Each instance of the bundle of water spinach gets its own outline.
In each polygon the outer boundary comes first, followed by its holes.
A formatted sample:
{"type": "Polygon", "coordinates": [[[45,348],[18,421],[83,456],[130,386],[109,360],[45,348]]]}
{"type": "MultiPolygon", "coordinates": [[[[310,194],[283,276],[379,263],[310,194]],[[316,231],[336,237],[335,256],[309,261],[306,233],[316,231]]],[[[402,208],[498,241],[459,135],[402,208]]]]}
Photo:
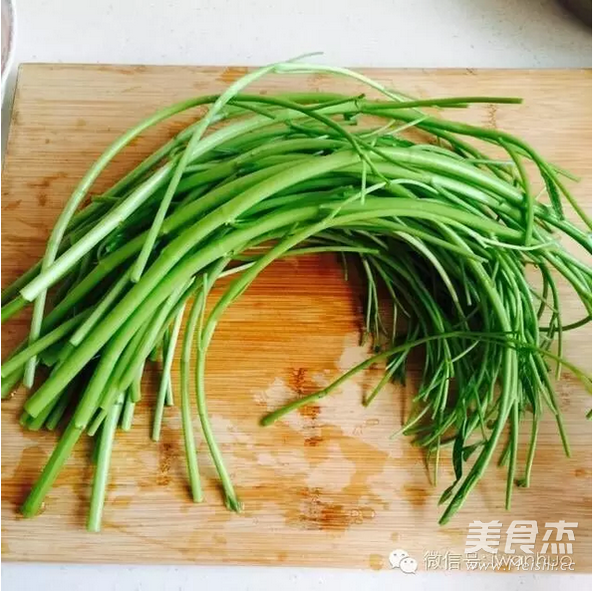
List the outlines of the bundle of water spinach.
{"type": "Polygon", "coordinates": [[[575,374],[591,392],[591,378],[563,358],[563,335],[592,320],[592,278],[590,265],[591,221],[566,188],[571,175],[543,159],[534,148],[512,134],[440,118],[439,110],[464,108],[473,103],[519,103],[519,98],[465,97],[413,100],[351,70],[292,61],[261,68],[239,79],[222,94],[192,98],[159,111],[116,140],[90,169],[71,195],[51,234],[42,260],[2,291],[2,322],[33,306],[30,335],[1,365],[3,399],[22,385],[29,391],[20,423],[27,429],[63,428],[61,438],[21,510],[25,516],[35,516],[81,435],[96,437],[95,468],[88,528],[100,530],[113,440],[118,429],[128,430],[142,393],[140,383],[147,360],[162,359],[163,376],[156,396],[153,438],[158,440],[165,406],[174,403],[171,381],[176,343],[182,338],[180,391],[175,393],[180,410],[192,500],[203,500],[192,416],[198,412],[206,444],[221,480],[227,507],[238,512],[242,508],[211,427],[205,389],[205,358],[217,324],[227,309],[270,263],[282,257],[336,251],[344,262],[352,259],[365,278],[364,328],[374,342],[374,355],[319,391],[296,400],[261,419],[264,426],[335,391],[341,383],[375,363],[384,367],[380,383],[363,402],[367,406],[390,380],[403,381],[410,353],[418,348],[424,361],[418,391],[401,431],[426,450],[435,477],[443,448],[450,448],[456,481],[442,494],[444,524],[462,505],[498,451],[507,472],[506,507],[510,506],[513,485],[529,486],[542,412],[553,414],[566,454],[570,453],[554,385],[563,367],[575,374]],[[94,196],[90,189],[109,162],[139,134],[170,117],[203,104],[203,114],[105,192],[94,196]],[[365,95],[302,92],[271,96],[248,93],[245,87],[266,74],[315,73],[349,78],[364,85],[365,95]],[[558,281],[568,284],[581,300],[581,320],[565,325],[561,311],[558,281]],[[519,429],[524,420],[531,423],[526,462],[518,466],[519,429]],[[227,281],[227,289],[210,310],[207,294],[221,280],[227,281]],[[582,257],[574,257],[560,242],[564,236],[581,247],[582,257]],[[48,376],[36,390],[32,387],[40,364],[49,368],[48,376]],[[382,298],[390,305],[392,322],[382,321],[382,298]],[[579,218],[575,224],[564,217],[565,201],[579,218]]]}

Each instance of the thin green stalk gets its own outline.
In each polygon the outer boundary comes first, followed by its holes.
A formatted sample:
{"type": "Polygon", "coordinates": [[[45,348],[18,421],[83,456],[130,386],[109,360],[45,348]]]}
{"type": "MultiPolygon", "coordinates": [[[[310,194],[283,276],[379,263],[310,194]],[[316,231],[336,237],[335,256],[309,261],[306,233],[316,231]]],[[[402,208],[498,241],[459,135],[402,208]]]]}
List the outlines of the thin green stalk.
{"type": "Polygon", "coordinates": [[[164,357],[161,380],[156,403],[152,433],[152,439],[157,442],[160,437],[160,431],[164,409],[170,383],[170,373],[174,358],[176,347],[185,309],[185,306],[181,306],[176,316],[170,336],[166,353],[164,357]]]}
{"type": "Polygon", "coordinates": [[[132,399],[130,394],[128,394],[125,399],[125,401],[121,417],[121,429],[124,431],[129,431],[132,425],[135,408],[136,403],[132,399]]]}
{"type": "Polygon", "coordinates": [[[110,465],[110,461],[116,429],[123,405],[125,396],[121,394],[109,412],[106,420],[103,424],[100,440],[95,473],[93,481],[91,501],[87,527],[89,532],[99,532],[101,528],[102,515],[105,501],[110,465]]]}
{"type": "Polygon", "coordinates": [[[142,396],[141,389],[142,378],[144,369],[144,363],[141,363],[138,367],[135,377],[129,387],[129,397],[131,398],[132,402],[136,403],[140,401],[142,396]]]}
{"type": "Polygon", "coordinates": [[[204,291],[197,294],[191,309],[184,334],[180,367],[180,396],[181,416],[188,474],[193,502],[201,502],[203,497],[197,457],[195,438],[193,428],[189,390],[190,363],[193,345],[193,340],[195,328],[202,311],[204,299],[206,295],[204,291]]]}

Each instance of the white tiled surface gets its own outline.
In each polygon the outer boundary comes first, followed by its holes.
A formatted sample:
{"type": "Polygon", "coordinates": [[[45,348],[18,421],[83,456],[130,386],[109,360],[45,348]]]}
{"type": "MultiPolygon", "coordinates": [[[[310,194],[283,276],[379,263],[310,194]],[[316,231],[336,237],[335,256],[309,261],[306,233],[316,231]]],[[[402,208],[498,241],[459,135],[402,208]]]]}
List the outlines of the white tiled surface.
{"type": "MultiPolygon", "coordinates": [[[[140,0],[61,0],[17,0],[18,24],[16,61],[170,64],[263,64],[311,51],[322,51],[327,62],[352,66],[537,68],[542,67],[590,67],[592,63],[592,37],[590,31],[565,13],[555,0],[140,0]]],[[[177,567],[75,566],[6,563],[2,565],[2,581],[5,591],[36,591],[47,586],[65,591],[200,589],[287,591],[339,588],[383,591],[389,589],[507,591],[512,589],[585,591],[592,588],[590,575],[492,575],[427,573],[410,576],[395,570],[377,572],[315,569],[224,567],[177,567]]],[[[2,116],[4,139],[8,109],[6,104],[2,116]]]]}

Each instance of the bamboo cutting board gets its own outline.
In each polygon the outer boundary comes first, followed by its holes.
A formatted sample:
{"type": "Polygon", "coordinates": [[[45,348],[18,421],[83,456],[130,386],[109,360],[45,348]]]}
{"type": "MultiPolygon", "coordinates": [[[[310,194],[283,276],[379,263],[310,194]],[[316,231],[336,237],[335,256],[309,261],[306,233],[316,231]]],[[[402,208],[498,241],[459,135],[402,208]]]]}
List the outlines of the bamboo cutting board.
{"type": "MultiPolygon", "coordinates": [[[[212,421],[245,510],[240,516],[226,511],[203,441],[197,437],[206,501],[196,506],[189,501],[178,409],[168,409],[160,444],[149,440],[151,403],[136,413],[133,430],[116,438],[102,534],[90,534],[84,531],[91,479],[88,441],[81,443],[47,499],[45,512],[31,521],[20,518],[17,511],[55,443],[55,434],[23,432],[17,423],[24,393],[2,404],[2,559],[79,562],[277,564],[388,569],[387,554],[400,546],[418,560],[421,571],[425,552],[463,553],[469,522],[500,520],[506,529],[513,519],[537,520],[540,527],[536,549],[540,550],[545,522],[577,522],[574,546],[575,571],[591,571],[591,424],[583,417],[591,401],[568,371],[558,387],[572,444],[572,459],[565,459],[551,418],[543,424],[530,490],[515,489],[512,512],[504,512],[504,472],[493,467],[450,525],[439,528],[437,498],[451,480],[451,459],[443,458],[442,481],[435,490],[428,480],[420,452],[405,440],[388,437],[398,428],[416,380],[410,380],[407,388],[388,387],[367,411],[360,404],[362,392],[377,382],[380,370],[370,370],[327,399],[268,428],[258,426],[259,417],[282,402],[317,389],[369,354],[359,343],[361,304],[333,258],[328,256],[280,261],[266,271],[224,317],[209,354],[207,388],[212,421]]],[[[246,70],[242,68],[140,67],[61,65],[24,65],[20,69],[8,146],[2,176],[2,281],[4,286],[39,258],[54,221],[77,181],[111,141],[129,127],[158,108],[190,96],[221,91],[246,70]]],[[[591,213],[591,71],[376,70],[369,73],[381,82],[415,96],[515,95],[524,97],[525,105],[452,111],[454,117],[519,133],[551,160],[582,177],[574,192],[591,213]]],[[[97,185],[101,191],[191,119],[189,114],[164,124],[135,142],[120,155],[97,185]]],[[[262,93],[306,89],[357,91],[354,83],[320,76],[268,78],[255,87],[262,93]]],[[[591,370],[591,329],[569,334],[567,354],[586,369],[591,370]]],[[[5,353],[26,333],[26,316],[3,327],[2,342],[5,353]]],[[[579,318],[580,309],[564,301],[567,317],[579,318]]],[[[147,387],[156,387],[156,373],[147,371],[147,387]]]]}

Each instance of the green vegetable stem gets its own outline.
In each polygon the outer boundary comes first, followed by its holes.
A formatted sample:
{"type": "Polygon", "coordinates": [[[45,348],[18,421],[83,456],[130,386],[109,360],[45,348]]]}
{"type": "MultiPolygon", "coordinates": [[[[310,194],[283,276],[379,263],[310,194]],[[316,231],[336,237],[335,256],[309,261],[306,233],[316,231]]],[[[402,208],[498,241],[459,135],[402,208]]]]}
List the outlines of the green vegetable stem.
{"type": "Polygon", "coordinates": [[[74,189],[51,234],[41,260],[2,291],[2,322],[8,321],[30,305],[33,313],[28,337],[1,365],[3,399],[23,384],[29,392],[24,402],[23,428],[64,428],[61,438],[21,510],[26,517],[36,515],[80,436],[94,436],[97,442],[88,529],[100,531],[114,443],[132,427],[136,405],[148,394],[141,385],[146,364],[161,363],[162,375],[155,401],[152,440],[159,441],[163,417],[179,406],[191,499],[203,501],[194,418],[197,413],[207,449],[221,481],[226,506],[236,512],[243,509],[210,421],[210,394],[205,385],[206,356],[219,321],[266,267],[278,259],[332,251],[364,277],[364,333],[373,345],[373,355],[323,389],[292,401],[261,419],[267,426],[304,405],[330,395],[359,372],[376,364],[382,368],[379,383],[363,402],[367,406],[392,382],[405,383],[408,360],[417,349],[423,361],[417,392],[401,432],[434,459],[434,483],[447,449],[455,476],[440,498],[445,507],[439,522],[446,523],[460,509],[498,452],[507,475],[505,506],[510,507],[514,484],[530,485],[540,422],[544,410],[554,417],[566,454],[570,450],[555,385],[561,370],[573,373],[591,392],[591,378],[563,357],[565,338],[592,318],[591,220],[568,189],[569,174],[544,159],[532,146],[512,134],[457,122],[440,115],[440,109],[462,109],[478,103],[520,104],[520,99],[476,96],[411,99],[351,70],[293,61],[263,67],[241,78],[221,94],[192,98],[156,112],[111,144],[74,189]],[[158,123],[200,105],[206,112],[99,196],[89,193],[110,162],[136,137],[158,123]],[[363,87],[361,94],[303,92],[274,95],[251,94],[246,88],[263,76],[314,73],[347,78],[363,87]],[[565,322],[558,283],[567,284],[581,304],[581,320],[565,322]],[[522,422],[532,423],[526,453],[518,455],[522,422]],[[182,332],[179,389],[173,392],[176,350],[182,332]],[[31,387],[40,365],[49,366],[48,376],[35,392],[31,387]],[[209,307],[208,296],[217,283],[225,286],[215,304],[209,307]],[[562,245],[566,237],[582,250],[578,257],[562,245]],[[566,218],[565,202],[578,219],[566,218]]]}

